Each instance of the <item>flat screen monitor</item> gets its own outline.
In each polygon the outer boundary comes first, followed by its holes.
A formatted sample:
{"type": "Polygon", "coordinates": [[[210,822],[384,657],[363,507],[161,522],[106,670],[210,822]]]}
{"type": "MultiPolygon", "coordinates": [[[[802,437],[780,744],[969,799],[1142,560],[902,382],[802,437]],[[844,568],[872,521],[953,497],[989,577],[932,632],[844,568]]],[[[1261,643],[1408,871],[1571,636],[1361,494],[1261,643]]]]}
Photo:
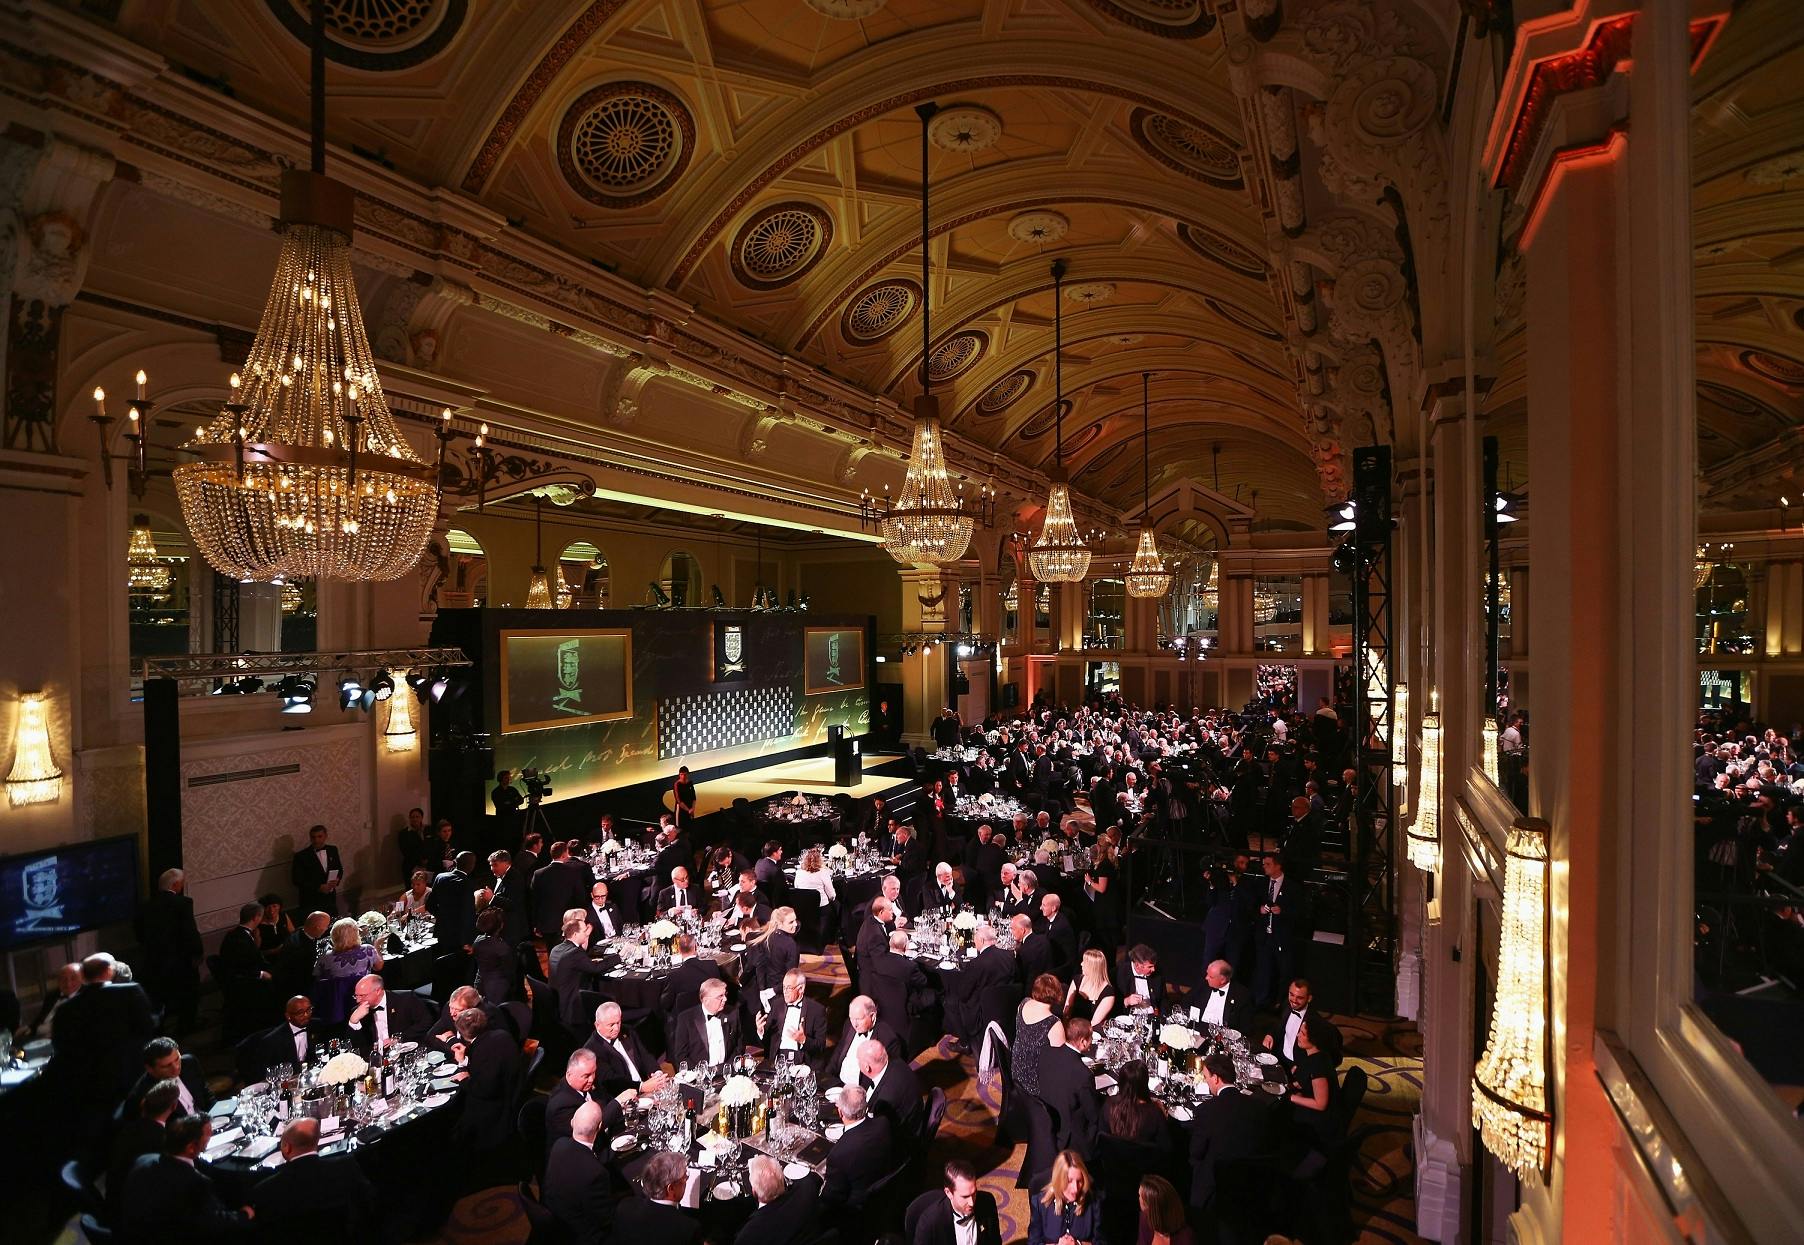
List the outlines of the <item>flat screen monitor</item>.
{"type": "Polygon", "coordinates": [[[132,921],[137,908],[139,886],[138,837],[127,835],[0,859],[0,950],[11,950],[39,942],[64,939],[88,930],[132,921]]]}
{"type": "Polygon", "coordinates": [[[565,631],[500,631],[502,733],[556,728],[633,716],[631,631],[626,629],[588,629],[565,631]]]}

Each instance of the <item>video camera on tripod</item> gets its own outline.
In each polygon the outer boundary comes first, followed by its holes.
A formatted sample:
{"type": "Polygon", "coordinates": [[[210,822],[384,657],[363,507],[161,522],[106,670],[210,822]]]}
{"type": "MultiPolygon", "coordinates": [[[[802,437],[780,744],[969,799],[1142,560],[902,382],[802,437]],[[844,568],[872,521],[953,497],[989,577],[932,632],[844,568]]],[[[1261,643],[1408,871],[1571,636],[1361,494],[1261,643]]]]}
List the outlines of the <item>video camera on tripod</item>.
{"type": "Polygon", "coordinates": [[[521,779],[525,786],[529,806],[536,806],[553,793],[553,789],[549,780],[534,767],[526,767],[521,772],[521,779]]]}

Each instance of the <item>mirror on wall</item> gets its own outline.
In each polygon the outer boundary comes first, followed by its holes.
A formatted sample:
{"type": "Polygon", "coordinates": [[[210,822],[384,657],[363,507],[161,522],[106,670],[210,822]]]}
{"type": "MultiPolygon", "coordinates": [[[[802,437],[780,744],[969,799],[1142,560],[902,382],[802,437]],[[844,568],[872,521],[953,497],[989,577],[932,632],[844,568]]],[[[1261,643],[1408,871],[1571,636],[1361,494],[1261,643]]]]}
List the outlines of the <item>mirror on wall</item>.
{"type": "Polygon", "coordinates": [[[656,600],[657,591],[661,591],[670,603],[678,607],[702,604],[702,584],[700,566],[692,554],[678,550],[667,555],[662,563],[657,580],[649,591],[654,603],[663,603],[656,600]]]}

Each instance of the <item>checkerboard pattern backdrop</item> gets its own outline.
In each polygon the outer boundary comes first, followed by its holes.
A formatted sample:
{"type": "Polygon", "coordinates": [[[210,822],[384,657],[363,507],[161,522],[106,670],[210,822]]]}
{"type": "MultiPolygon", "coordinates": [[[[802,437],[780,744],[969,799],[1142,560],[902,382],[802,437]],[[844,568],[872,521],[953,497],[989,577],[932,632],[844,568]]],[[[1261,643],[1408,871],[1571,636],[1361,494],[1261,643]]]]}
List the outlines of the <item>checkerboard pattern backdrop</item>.
{"type": "Polygon", "coordinates": [[[760,688],[679,696],[658,701],[657,740],[660,760],[731,747],[791,735],[796,729],[796,694],[790,686],[773,686],[760,688]]]}

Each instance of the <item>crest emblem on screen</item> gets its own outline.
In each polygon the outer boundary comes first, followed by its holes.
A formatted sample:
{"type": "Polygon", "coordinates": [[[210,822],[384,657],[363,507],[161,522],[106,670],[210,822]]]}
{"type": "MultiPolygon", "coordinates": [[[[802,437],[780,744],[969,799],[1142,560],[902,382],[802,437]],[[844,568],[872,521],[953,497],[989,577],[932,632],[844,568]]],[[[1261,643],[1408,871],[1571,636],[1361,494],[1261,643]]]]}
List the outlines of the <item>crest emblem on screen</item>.
{"type": "Polygon", "coordinates": [[[839,684],[842,680],[840,665],[840,636],[838,632],[829,632],[827,636],[827,667],[824,673],[825,681],[831,684],[839,684]]]}
{"type": "Polygon", "coordinates": [[[724,654],[728,662],[736,665],[740,662],[743,652],[743,635],[742,628],[738,626],[728,626],[725,630],[723,644],[724,654]]]}
{"type": "Polygon", "coordinates": [[[559,686],[552,696],[552,709],[556,712],[575,715],[582,714],[580,676],[580,640],[570,639],[559,643],[557,650],[557,670],[559,686]]]}
{"type": "Polygon", "coordinates": [[[744,662],[744,643],[743,628],[738,625],[722,625],[717,632],[718,649],[716,659],[715,679],[742,678],[746,675],[746,666],[744,662]]]}
{"type": "Polygon", "coordinates": [[[57,858],[53,856],[27,866],[20,874],[27,922],[62,917],[62,908],[59,902],[59,879],[57,858]]]}

